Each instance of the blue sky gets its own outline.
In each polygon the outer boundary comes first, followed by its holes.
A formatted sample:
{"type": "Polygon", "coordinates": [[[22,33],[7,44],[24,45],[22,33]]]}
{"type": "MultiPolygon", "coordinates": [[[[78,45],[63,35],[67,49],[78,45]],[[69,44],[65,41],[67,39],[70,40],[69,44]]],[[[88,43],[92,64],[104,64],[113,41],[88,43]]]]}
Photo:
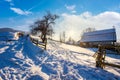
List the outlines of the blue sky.
{"type": "MultiPolygon", "coordinates": [[[[2,19],[7,18],[15,17],[19,15],[15,13],[9,8],[15,7],[13,8],[18,8],[25,11],[29,11],[30,9],[30,13],[31,11],[34,15],[35,14],[38,12],[42,12],[42,13],[46,11],[46,10],[50,10],[52,12],[56,12],[60,13],[67,12],[69,13],[68,9],[67,11],[65,5],[72,6],[70,5],[74,5],[76,6],[75,9],[77,12],[77,13],[86,12],[84,11],[89,11],[95,14],[97,14],[101,12],[108,11],[108,10],[111,11],[115,11],[120,12],[119,7],[120,9],[120,1],[118,0],[90,0],[92,1],[88,0],[1,0],[0,3],[0,16],[2,19]]],[[[21,17],[23,17],[22,15],[21,17]]]]}
{"type": "MultiPolygon", "coordinates": [[[[72,38],[79,38],[82,31],[84,29],[88,27],[94,27],[99,30],[99,29],[103,29],[112,28],[113,24],[115,27],[116,25],[117,33],[119,33],[120,24],[119,19],[120,21],[120,0],[0,0],[0,28],[5,27],[9,27],[22,30],[28,31],[29,29],[29,25],[30,25],[36,20],[41,18],[45,13],[45,12],[49,10],[50,11],[54,14],[58,14],[60,17],[55,26],[56,33],[55,37],[56,39],[60,32],[67,30],[66,32],[68,36],[68,37],[73,36],[75,37],[72,38]],[[74,35],[76,34],[79,34],[75,36],[74,35]],[[93,21],[95,22],[92,22],[93,21]]],[[[119,35],[118,34],[118,39],[120,39],[119,35]]]]}

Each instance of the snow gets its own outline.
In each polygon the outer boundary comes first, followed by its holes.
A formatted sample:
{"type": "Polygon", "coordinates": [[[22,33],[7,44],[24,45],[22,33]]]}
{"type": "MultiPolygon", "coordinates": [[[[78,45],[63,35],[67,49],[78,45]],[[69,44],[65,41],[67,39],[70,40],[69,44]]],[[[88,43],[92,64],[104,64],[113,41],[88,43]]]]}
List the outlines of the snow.
{"type": "MultiPolygon", "coordinates": [[[[65,44],[49,40],[48,39],[47,51],[43,50],[35,45],[30,41],[29,37],[24,36],[15,41],[5,42],[4,41],[0,42],[0,80],[120,80],[120,70],[117,68],[107,66],[105,69],[105,70],[98,68],[95,67],[95,59],[91,56],[96,52],[94,51],[98,49],[87,49],[75,46],[65,44]]],[[[120,61],[120,57],[117,57],[119,56],[109,54],[108,56],[107,54],[107,60],[112,62],[113,63],[120,64],[119,59],[120,61]]]]}
{"type": "Polygon", "coordinates": [[[19,38],[15,35],[17,35],[17,32],[0,32],[0,41],[4,41],[13,40],[17,40],[19,38]]]}
{"type": "Polygon", "coordinates": [[[6,47],[0,48],[0,54],[1,54],[5,52],[5,50],[9,48],[9,46],[4,46],[6,47]]]}

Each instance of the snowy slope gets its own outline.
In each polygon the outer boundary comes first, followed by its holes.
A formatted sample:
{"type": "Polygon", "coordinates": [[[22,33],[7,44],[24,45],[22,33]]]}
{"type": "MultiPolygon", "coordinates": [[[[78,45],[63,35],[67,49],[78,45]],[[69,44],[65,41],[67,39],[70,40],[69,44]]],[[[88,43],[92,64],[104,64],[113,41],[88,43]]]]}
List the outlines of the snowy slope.
{"type": "MultiPolygon", "coordinates": [[[[62,70],[67,72],[67,74],[62,73],[62,75],[66,76],[67,78],[68,76],[69,75],[74,76],[73,78],[76,80],[115,80],[113,79],[118,80],[120,80],[120,70],[116,68],[110,67],[106,67],[105,70],[95,68],[95,59],[91,56],[95,53],[93,51],[79,47],[63,44],[58,43],[56,44],[55,42],[51,42],[51,45],[49,46],[50,50],[56,51],[55,52],[51,54],[55,55],[59,60],[59,61],[61,60],[65,60],[65,62],[63,62],[64,66],[60,66],[64,69],[62,70]],[[65,65],[65,70],[64,68],[65,65]]],[[[118,62],[120,63],[119,61],[120,59],[120,57],[117,59],[109,57],[107,57],[108,61],[114,62],[112,63],[118,62]]]]}
{"type": "Polygon", "coordinates": [[[41,72],[41,68],[39,67],[39,63],[40,63],[38,58],[37,58],[42,52],[42,50],[36,46],[32,44],[30,40],[25,37],[24,37],[22,38],[21,38],[17,41],[5,43],[6,42],[1,42],[0,45],[0,53],[1,51],[0,58],[0,77],[4,80],[10,80],[8,79],[15,80],[23,80],[30,79],[35,76],[39,78],[37,79],[39,80],[40,77],[42,80],[42,77],[46,79],[47,78],[48,80],[48,76],[45,76],[47,75],[41,72]],[[38,76],[41,75],[41,77],[38,76]]]}
{"type": "MultiPolygon", "coordinates": [[[[0,43],[0,80],[120,80],[120,70],[116,68],[114,68],[108,67],[104,70],[97,68],[93,67],[95,66],[95,59],[91,56],[95,53],[93,51],[86,49],[74,46],[63,44],[56,42],[52,41],[48,41],[47,51],[45,51],[41,49],[32,43],[28,37],[22,37],[16,41],[7,42],[7,43],[3,41],[1,42],[0,43]]],[[[111,61],[114,57],[109,57],[111,61]]],[[[118,59],[113,62],[120,60],[120,58],[116,58],[118,59]]]]}
{"type": "MultiPolygon", "coordinates": [[[[64,44],[62,44],[61,47],[68,49],[71,51],[78,52],[79,53],[83,53],[85,55],[89,55],[84,58],[84,56],[80,56],[79,54],[79,58],[80,57],[83,57],[80,59],[83,59],[85,61],[89,61],[89,63],[87,64],[89,64],[93,63],[94,65],[89,65],[89,66],[93,67],[91,66],[95,66],[95,58],[94,60],[92,57],[94,53],[95,55],[95,52],[99,49],[95,48],[87,49],[75,46],[68,45],[64,44]]],[[[106,52],[107,52],[105,60],[106,62],[115,64],[120,65],[120,55],[116,55],[116,53],[116,52],[111,51],[107,50],[106,52]],[[111,54],[111,53],[115,53],[115,54],[111,54]]],[[[120,69],[114,67],[106,66],[105,70],[111,73],[115,73],[113,74],[120,76],[120,69]]],[[[84,64],[83,62],[81,65],[84,64]]],[[[78,57],[77,55],[74,56],[77,56],[78,57]]]]}
{"type": "Polygon", "coordinates": [[[14,40],[14,37],[15,33],[11,32],[0,32],[0,41],[5,41],[10,40],[14,40]]]}

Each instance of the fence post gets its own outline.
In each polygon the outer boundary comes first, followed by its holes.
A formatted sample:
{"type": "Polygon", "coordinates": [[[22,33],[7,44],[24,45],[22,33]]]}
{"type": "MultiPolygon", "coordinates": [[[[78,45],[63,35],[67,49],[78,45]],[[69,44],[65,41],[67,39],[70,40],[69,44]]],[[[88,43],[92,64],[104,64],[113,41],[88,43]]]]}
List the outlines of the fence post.
{"type": "Polygon", "coordinates": [[[104,65],[105,61],[104,63],[105,59],[105,56],[106,52],[104,48],[100,45],[99,45],[97,54],[96,61],[96,67],[99,67],[103,69],[105,67],[105,63],[104,65]]]}

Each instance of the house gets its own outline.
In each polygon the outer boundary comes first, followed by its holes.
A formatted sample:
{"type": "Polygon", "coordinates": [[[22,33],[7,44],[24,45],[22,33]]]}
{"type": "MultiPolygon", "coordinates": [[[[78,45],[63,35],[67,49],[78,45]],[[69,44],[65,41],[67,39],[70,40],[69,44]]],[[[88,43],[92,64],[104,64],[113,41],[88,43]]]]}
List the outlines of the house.
{"type": "Polygon", "coordinates": [[[116,32],[115,28],[111,28],[113,29],[100,30],[91,32],[88,32],[84,33],[82,37],[81,38],[80,42],[80,46],[87,47],[97,47],[99,44],[104,45],[114,45],[114,44],[116,41],[116,32]]]}

